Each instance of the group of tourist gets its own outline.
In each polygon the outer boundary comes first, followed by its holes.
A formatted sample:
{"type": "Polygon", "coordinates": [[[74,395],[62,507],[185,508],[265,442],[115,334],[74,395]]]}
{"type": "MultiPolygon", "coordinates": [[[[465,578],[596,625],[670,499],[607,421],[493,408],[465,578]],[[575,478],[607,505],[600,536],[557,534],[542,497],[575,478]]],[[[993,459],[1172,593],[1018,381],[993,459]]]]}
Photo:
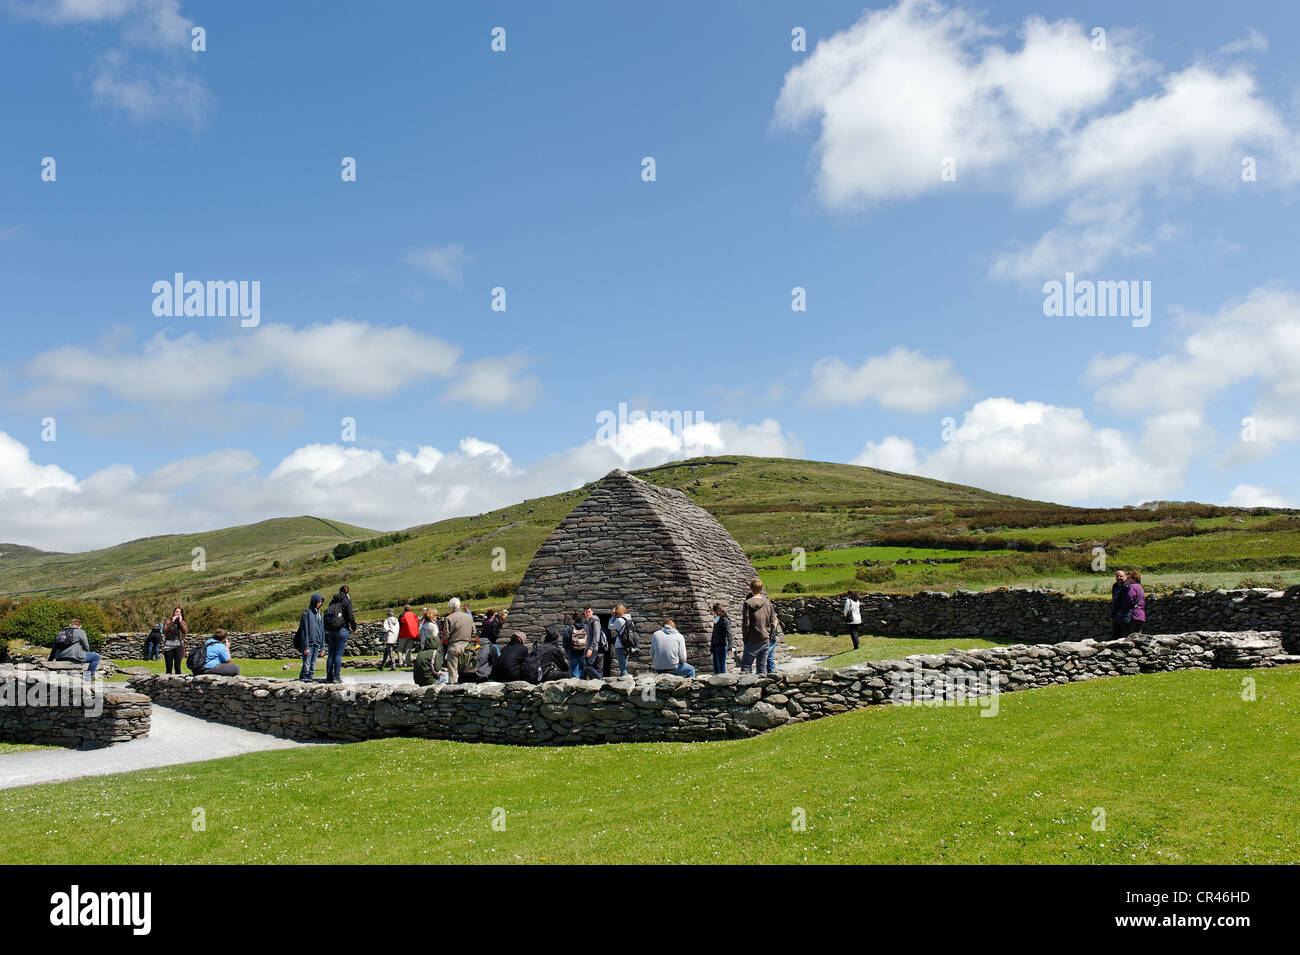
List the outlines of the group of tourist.
{"type": "Polygon", "coordinates": [[[1142,631],[1146,621],[1145,592],[1141,584],[1141,572],[1135,569],[1116,571],[1111,594],[1111,606],[1112,638],[1119,638],[1142,631]]]}

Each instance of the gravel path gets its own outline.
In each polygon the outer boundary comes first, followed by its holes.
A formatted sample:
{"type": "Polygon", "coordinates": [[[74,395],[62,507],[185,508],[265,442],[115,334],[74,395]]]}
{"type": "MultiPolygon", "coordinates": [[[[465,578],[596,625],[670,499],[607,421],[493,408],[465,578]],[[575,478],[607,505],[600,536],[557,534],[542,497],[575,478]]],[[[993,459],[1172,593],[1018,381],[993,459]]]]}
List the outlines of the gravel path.
{"type": "Polygon", "coordinates": [[[333,745],[326,743],[302,743],[201,719],[155,704],[153,708],[150,735],[142,739],[94,750],[56,748],[0,755],[0,789],[61,781],[88,776],[98,776],[207,760],[259,751],[285,749],[308,745],[333,745]]]}

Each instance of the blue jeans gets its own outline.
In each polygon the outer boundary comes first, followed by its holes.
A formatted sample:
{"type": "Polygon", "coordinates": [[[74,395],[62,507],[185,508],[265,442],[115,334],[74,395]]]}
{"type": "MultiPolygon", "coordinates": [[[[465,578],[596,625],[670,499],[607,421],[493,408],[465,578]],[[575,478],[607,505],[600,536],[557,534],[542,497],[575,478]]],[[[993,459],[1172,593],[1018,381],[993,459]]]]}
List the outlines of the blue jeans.
{"type": "Polygon", "coordinates": [[[302,667],[298,679],[301,681],[312,681],[314,678],[314,670],[321,646],[315,642],[307,644],[302,655],[302,667]]]}
{"type": "Polygon", "coordinates": [[[154,640],[147,640],[145,646],[145,659],[150,661],[159,659],[160,643],[154,640]]]}
{"type": "Polygon", "coordinates": [[[571,678],[582,679],[585,668],[585,650],[579,651],[570,650],[568,653],[568,659],[571,678]]]}
{"type": "Polygon", "coordinates": [[[342,660],[350,632],[345,628],[335,633],[327,633],[326,637],[327,643],[327,671],[326,682],[341,682],[341,668],[342,660]]]}
{"type": "Polygon", "coordinates": [[[627,675],[627,668],[628,650],[619,647],[615,647],[615,654],[620,677],[627,675]]]}
{"type": "Polygon", "coordinates": [[[659,673],[691,678],[696,675],[695,667],[688,663],[681,663],[674,669],[670,671],[655,671],[659,673]]]}
{"type": "Polygon", "coordinates": [[[86,654],[86,661],[88,668],[86,680],[93,680],[95,672],[101,660],[101,655],[93,651],[88,651],[86,654]]]}
{"type": "Polygon", "coordinates": [[[776,636],[773,634],[769,646],[767,666],[768,672],[776,672],[775,659],[775,653],[777,642],[776,636]]]}
{"type": "Polygon", "coordinates": [[[741,673],[757,672],[761,674],[768,672],[768,659],[770,651],[770,644],[759,644],[753,645],[745,644],[743,650],[741,668],[741,673]]]}
{"type": "Polygon", "coordinates": [[[726,647],[712,647],[712,669],[715,674],[722,674],[726,672],[726,663],[728,656],[728,651],[726,647]]]}

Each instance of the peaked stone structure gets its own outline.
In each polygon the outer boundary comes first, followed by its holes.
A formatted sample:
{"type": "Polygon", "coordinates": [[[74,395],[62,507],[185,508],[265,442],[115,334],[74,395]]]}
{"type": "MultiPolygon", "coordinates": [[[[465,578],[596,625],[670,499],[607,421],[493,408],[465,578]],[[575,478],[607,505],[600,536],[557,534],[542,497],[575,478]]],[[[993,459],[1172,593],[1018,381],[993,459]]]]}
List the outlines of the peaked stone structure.
{"type": "Polygon", "coordinates": [[[706,511],[680,491],[659,487],[615,469],[560,523],[535,554],[510,606],[509,629],[521,629],[533,636],[540,635],[547,625],[567,623],[573,612],[588,605],[605,617],[618,602],[627,606],[642,637],[643,651],[636,660],[648,664],[650,635],[669,617],[686,638],[692,664],[709,666],[713,602],[721,601],[731,617],[734,643],[740,647],[740,607],[756,570],[732,536],[706,511]]]}

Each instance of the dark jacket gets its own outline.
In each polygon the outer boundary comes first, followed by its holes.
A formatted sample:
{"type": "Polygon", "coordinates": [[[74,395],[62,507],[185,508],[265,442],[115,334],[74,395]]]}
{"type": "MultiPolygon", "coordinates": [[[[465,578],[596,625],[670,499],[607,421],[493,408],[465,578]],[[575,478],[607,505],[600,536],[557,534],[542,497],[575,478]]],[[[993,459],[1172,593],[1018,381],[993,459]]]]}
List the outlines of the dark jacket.
{"type": "Polygon", "coordinates": [[[529,678],[540,683],[569,677],[570,671],[565,651],[558,642],[547,642],[540,645],[529,659],[529,678]]]}
{"type": "Polygon", "coordinates": [[[301,636],[303,648],[311,646],[319,647],[324,645],[324,624],[320,608],[324,598],[318,593],[313,593],[310,599],[309,608],[302,613],[296,636],[301,636]]]}
{"type": "Polygon", "coordinates": [[[501,650],[490,677],[493,681],[506,682],[525,680],[532,682],[529,677],[528,672],[529,649],[525,643],[512,640],[501,650]]]}
{"type": "Polygon", "coordinates": [[[1124,605],[1127,594],[1127,585],[1116,582],[1112,584],[1111,607],[1111,619],[1123,621],[1125,610],[1124,605]]]}
{"type": "Polygon", "coordinates": [[[188,634],[188,626],[183,617],[178,621],[173,618],[169,619],[163,630],[164,642],[164,647],[170,641],[174,641],[175,645],[183,647],[184,639],[188,634]]]}
{"type": "Polygon", "coordinates": [[[443,651],[441,646],[420,651],[415,657],[413,673],[414,681],[417,685],[426,686],[434,684],[437,680],[437,675],[444,667],[443,651]]]}
{"type": "Polygon", "coordinates": [[[587,645],[588,650],[594,648],[597,653],[603,652],[609,645],[599,617],[594,615],[589,619],[585,620],[585,626],[588,632],[587,645]]]}
{"type": "Polygon", "coordinates": [[[52,651],[51,658],[59,661],[83,663],[87,660],[86,654],[91,650],[86,633],[79,627],[72,630],[73,643],[67,647],[52,651]]]}
{"type": "MultiPolygon", "coordinates": [[[[345,628],[351,633],[356,631],[357,627],[349,594],[337,593],[332,597],[330,604],[331,607],[337,604],[341,605],[345,623],[345,628]]],[[[332,632],[328,627],[324,627],[326,632],[332,632]]]]}
{"type": "Polygon", "coordinates": [[[710,649],[724,648],[728,650],[732,649],[732,639],[729,618],[721,614],[715,621],[712,630],[710,649]]]}

